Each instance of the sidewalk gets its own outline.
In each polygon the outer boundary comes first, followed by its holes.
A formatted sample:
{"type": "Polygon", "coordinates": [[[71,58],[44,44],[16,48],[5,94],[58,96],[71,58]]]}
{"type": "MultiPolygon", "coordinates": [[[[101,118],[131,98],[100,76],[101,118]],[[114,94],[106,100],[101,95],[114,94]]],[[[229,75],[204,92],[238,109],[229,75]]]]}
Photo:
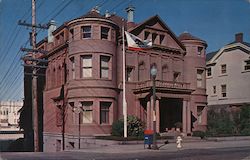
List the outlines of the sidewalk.
{"type": "MultiPolygon", "coordinates": [[[[87,146],[83,147],[79,150],[69,150],[71,151],[91,153],[130,153],[151,152],[176,152],[180,151],[176,148],[176,144],[175,141],[170,141],[170,143],[163,146],[164,142],[162,141],[158,141],[158,147],[160,147],[159,150],[145,149],[144,150],[144,145],[142,142],[141,144],[135,143],[130,142],[125,144],[115,144],[95,146],[87,146]]],[[[183,141],[183,148],[180,150],[195,149],[205,149],[220,148],[241,147],[250,147],[250,137],[240,137],[242,138],[237,137],[237,138],[233,137],[229,138],[230,137],[220,137],[219,140],[214,140],[212,139],[207,141],[207,140],[192,141],[188,140],[185,141],[185,138],[183,141]]]]}

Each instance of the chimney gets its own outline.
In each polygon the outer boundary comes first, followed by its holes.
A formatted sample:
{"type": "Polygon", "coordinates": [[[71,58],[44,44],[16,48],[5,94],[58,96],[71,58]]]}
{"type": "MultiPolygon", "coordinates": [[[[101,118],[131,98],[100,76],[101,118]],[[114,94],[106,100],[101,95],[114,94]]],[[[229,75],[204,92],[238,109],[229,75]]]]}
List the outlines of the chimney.
{"type": "Polygon", "coordinates": [[[108,10],[106,10],[105,15],[106,19],[107,18],[111,17],[111,15],[108,10]]]}
{"type": "Polygon", "coordinates": [[[48,24],[49,28],[48,29],[48,43],[50,43],[54,41],[54,37],[52,33],[52,32],[56,30],[57,26],[56,28],[56,24],[54,20],[50,20],[50,22],[48,24]]]}
{"type": "Polygon", "coordinates": [[[235,42],[237,42],[242,43],[243,41],[243,33],[238,33],[236,34],[235,35],[235,42]]]}
{"type": "Polygon", "coordinates": [[[90,11],[95,12],[99,14],[100,14],[99,7],[100,6],[94,6],[96,7],[92,8],[93,9],[90,11]]]}
{"type": "Polygon", "coordinates": [[[134,14],[135,8],[131,5],[130,5],[126,8],[127,14],[127,22],[129,23],[130,22],[134,22],[134,14]]]}

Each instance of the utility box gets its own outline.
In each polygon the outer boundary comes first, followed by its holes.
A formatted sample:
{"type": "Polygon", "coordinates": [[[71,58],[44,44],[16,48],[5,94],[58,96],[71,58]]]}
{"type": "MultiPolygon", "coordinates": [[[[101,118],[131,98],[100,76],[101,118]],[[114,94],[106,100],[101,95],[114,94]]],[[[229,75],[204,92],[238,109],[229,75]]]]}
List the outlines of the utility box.
{"type": "Polygon", "coordinates": [[[149,150],[150,149],[152,144],[153,144],[153,130],[145,130],[144,133],[144,148],[145,150],[145,145],[148,145],[149,150]]]}

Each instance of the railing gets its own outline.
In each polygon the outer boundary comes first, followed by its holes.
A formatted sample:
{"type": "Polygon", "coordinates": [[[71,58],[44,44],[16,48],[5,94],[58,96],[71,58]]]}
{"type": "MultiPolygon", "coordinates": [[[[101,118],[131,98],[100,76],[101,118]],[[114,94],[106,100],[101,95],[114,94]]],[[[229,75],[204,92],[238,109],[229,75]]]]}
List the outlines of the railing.
{"type": "MultiPolygon", "coordinates": [[[[190,83],[179,82],[165,81],[156,80],[156,87],[161,88],[166,88],[181,89],[190,89],[190,83]]],[[[149,81],[139,82],[136,84],[136,89],[140,89],[152,87],[153,85],[153,84],[152,80],[147,80],[149,81]]]]}

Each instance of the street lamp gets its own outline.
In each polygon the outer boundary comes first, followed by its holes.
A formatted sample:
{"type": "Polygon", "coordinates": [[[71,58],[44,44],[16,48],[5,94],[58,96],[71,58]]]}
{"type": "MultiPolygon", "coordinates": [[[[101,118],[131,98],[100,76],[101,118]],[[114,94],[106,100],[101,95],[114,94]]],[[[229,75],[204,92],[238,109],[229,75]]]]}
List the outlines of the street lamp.
{"type": "Polygon", "coordinates": [[[156,133],[156,90],[155,81],[157,73],[157,69],[155,64],[153,65],[152,66],[150,70],[151,77],[153,78],[153,89],[152,87],[153,91],[153,145],[152,149],[153,149],[157,150],[158,148],[157,144],[156,140],[157,142],[156,133]]]}

